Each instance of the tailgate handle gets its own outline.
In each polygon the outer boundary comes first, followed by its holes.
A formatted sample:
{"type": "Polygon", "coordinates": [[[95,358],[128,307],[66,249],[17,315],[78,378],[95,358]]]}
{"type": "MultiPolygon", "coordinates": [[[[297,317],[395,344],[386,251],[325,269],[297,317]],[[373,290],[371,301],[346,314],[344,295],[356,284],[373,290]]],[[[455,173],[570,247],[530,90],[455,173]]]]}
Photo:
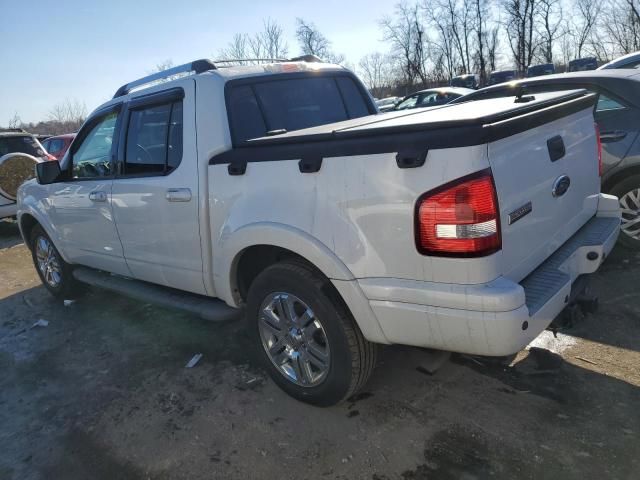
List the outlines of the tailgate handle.
{"type": "Polygon", "coordinates": [[[547,144],[550,158],[551,162],[554,162],[564,157],[566,152],[564,143],[562,137],[558,135],[547,140],[547,144]]]}
{"type": "Polygon", "coordinates": [[[396,161],[399,168],[403,169],[420,167],[424,165],[428,152],[428,150],[421,151],[411,150],[397,152],[396,161]]]}

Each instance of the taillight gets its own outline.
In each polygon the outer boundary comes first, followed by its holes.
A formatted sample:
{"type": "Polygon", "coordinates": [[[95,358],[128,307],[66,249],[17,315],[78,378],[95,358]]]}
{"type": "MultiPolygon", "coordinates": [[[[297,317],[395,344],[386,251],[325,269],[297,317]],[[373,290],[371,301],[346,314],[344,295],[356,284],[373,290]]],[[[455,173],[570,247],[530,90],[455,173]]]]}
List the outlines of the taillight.
{"type": "Polygon", "coordinates": [[[602,176],[603,171],[602,154],[602,143],[601,141],[599,125],[596,123],[594,123],[596,137],[597,145],[598,166],[599,176],[602,176]]]}
{"type": "Polygon", "coordinates": [[[501,248],[501,240],[498,203],[491,171],[486,170],[459,179],[435,190],[426,193],[418,200],[416,214],[416,239],[418,250],[423,254],[441,256],[482,256],[490,254],[501,248]]]}

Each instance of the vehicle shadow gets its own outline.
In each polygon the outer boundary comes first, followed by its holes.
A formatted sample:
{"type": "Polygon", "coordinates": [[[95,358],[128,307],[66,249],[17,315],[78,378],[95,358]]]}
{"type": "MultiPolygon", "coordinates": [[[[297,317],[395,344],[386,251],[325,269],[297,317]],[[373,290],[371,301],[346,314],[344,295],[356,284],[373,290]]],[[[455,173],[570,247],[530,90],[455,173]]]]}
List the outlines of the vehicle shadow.
{"type": "Polygon", "coordinates": [[[596,273],[590,277],[590,288],[591,294],[597,296],[599,305],[597,312],[581,318],[573,327],[561,330],[565,334],[599,343],[640,352],[640,324],[637,320],[640,316],[640,253],[629,250],[623,247],[617,246],[596,273]]]}
{"type": "Polygon", "coordinates": [[[16,221],[4,219],[5,220],[0,220],[0,249],[10,248],[23,243],[19,230],[18,225],[16,221]]]}

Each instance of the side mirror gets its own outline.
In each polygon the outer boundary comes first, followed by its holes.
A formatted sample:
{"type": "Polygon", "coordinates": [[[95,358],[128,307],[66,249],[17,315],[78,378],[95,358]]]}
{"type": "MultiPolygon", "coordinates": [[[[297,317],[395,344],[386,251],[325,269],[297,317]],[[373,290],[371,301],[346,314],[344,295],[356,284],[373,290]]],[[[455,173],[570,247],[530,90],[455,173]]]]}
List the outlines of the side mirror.
{"type": "Polygon", "coordinates": [[[62,173],[59,162],[57,161],[47,161],[36,164],[36,174],[38,183],[44,185],[55,183],[61,179],[62,173]]]}

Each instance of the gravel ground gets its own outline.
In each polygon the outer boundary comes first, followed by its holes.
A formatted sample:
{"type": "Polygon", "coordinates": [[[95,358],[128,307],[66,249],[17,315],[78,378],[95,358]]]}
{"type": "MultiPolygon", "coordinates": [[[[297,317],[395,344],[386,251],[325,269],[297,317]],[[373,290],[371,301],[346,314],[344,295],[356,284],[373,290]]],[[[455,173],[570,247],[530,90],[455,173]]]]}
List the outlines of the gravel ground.
{"type": "Polygon", "coordinates": [[[522,351],[510,367],[495,365],[486,359],[454,356],[433,376],[420,368],[427,354],[415,348],[383,347],[377,369],[364,391],[343,405],[321,410],[295,401],[280,392],[252,360],[252,348],[240,324],[216,325],[188,315],[150,306],[96,290],[68,307],[50,297],[39,282],[14,223],[0,223],[0,479],[188,479],[196,478],[267,479],[339,478],[344,479],[638,479],[640,465],[640,255],[618,249],[594,277],[592,287],[600,299],[600,311],[555,337],[548,331],[536,340],[534,349],[522,351]],[[203,353],[202,360],[192,370],[183,367],[195,353],[203,353]],[[32,326],[40,319],[48,321],[48,326],[32,326]]]}

